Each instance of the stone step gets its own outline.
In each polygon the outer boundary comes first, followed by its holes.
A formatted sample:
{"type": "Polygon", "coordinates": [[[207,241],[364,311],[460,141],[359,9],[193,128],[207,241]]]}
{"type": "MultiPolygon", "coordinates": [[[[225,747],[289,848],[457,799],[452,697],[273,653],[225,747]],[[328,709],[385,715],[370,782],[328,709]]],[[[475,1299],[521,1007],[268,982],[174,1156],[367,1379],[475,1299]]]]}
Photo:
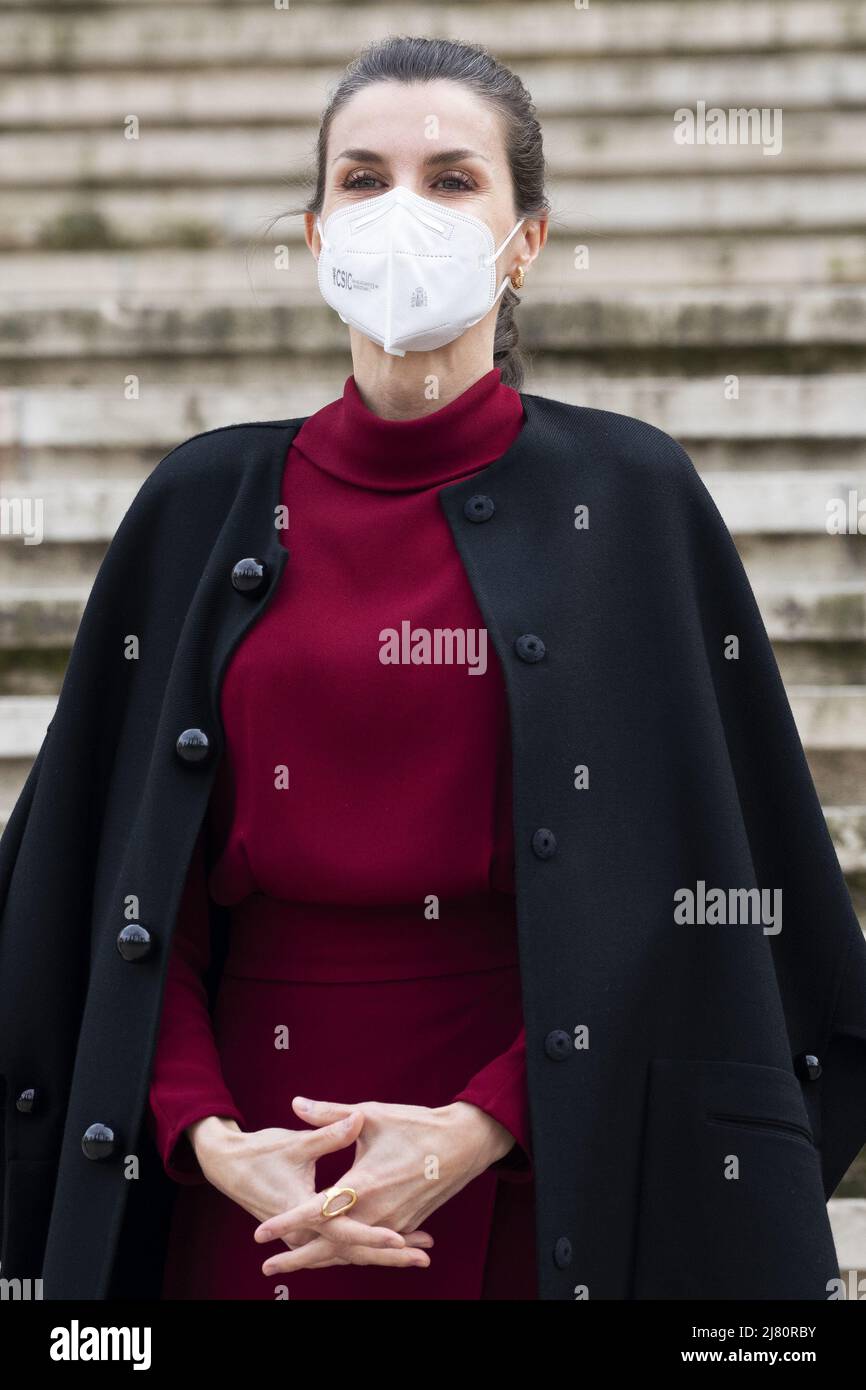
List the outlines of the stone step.
{"type": "Polygon", "coordinates": [[[107,543],[117,529],[138,488],[128,480],[108,478],[94,479],[69,479],[59,485],[35,488],[27,480],[3,479],[2,497],[5,503],[3,544],[17,546],[19,568],[31,563],[39,566],[43,544],[95,542],[107,543]],[[29,546],[24,536],[38,537],[29,546]]]}
{"type": "MultiPolygon", "coordinates": [[[[774,473],[758,476],[705,473],[701,474],[730,531],[736,536],[813,534],[824,538],[827,545],[853,540],[862,544],[856,525],[860,519],[866,535],[866,474],[853,472],[845,478],[827,474],[774,473]],[[828,530],[830,511],[841,516],[841,528],[828,530]]],[[[41,479],[5,476],[2,485],[4,539],[36,531],[49,544],[109,540],[131,502],[141,480],[109,477],[41,479]],[[23,524],[12,520],[20,514],[23,524]]],[[[815,636],[824,623],[832,622],[835,638],[863,625],[856,586],[834,585],[825,590],[806,579],[801,586],[783,588],[780,602],[792,623],[798,622],[798,605],[806,602],[815,605],[809,623],[815,636]]],[[[40,543],[30,543],[35,555],[40,543]]]]}
{"type": "MultiPolygon", "coordinates": [[[[22,131],[0,134],[0,187],[61,186],[85,182],[89,188],[112,185],[218,185],[263,183],[285,177],[305,163],[315,139],[315,126],[277,122],[270,126],[221,128],[217,139],[209,127],[142,126],[137,139],[122,138],[117,129],[22,131]]],[[[866,166],[866,111],[785,111],[783,148],[771,159],[759,143],[709,144],[703,141],[683,146],[672,139],[672,108],[648,116],[590,115],[548,118],[544,125],[545,152],[550,178],[646,174],[652,171],[671,174],[733,174],[861,170],[866,166]]]]}
{"type": "MultiPolygon", "coordinates": [[[[866,654],[862,641],[846,643],[775,641],[774,646],[775,655],[786,689],[807,684],[830,685],[866,684],[866,654]]],[[[23,635],[28,644],[11,650],[0,668],[0,695],[52,697],[60,690],[69,650],[68,642],[51,646],[51,633],[44,638],[48,645],[38,645],[43,635],[32,628],[23,635]]],[[[821,755],[830,765],[823,783],[825,798],[845,799],[861,797],[866,783],[866,755],[857,755],[856,762],[844,751],[821,755]]],[[[864,875],[864,905],[866,905],[866,875],[864,875]]]]}
{"type": "MultiPolygon", "coordinates": [[[[743,49],[753,45],[764,48],[776,43],[781,47],[820,41],[825,34],[853,42],[863,30],[863,23],[849,14],[843,4],[823,0],[822,15],[826,13],[826,21],[817,22],[813,8],[799,0],[784,7],[775,0],[761,0],[744,12],[727,3],[715,9],[704,0],[691,0],[690,13],[693,24],[702,36],[707,30],[707,47],[732,46],[741,41],[743,49]],[[738,31],[747,20],[750,26],[741,39],[733,40],[727,26],[733,22],[738,31]]],[[[611,11],[623,15],[619,29],[638,18],[655,26],[671,6],[671,0],[662,0],[651,5],[639,0],[615,0],[602,18],[609,25],[611,11]]],[[[0,0],[0,12],[30,11],[40,6],[55,13],[82,9],[81,0],[0,0]]],[[[423,9],[410,12],[414,21],[424,21],[426,31],[431,32],[455,13],[453,0],[428,0],[423,9]]],[[[157,12],[178,8],[178,0],[134,0],[137,11],[157,12]]],[[[317,0],[319,9],[324,9],[330,22],[338,21],[348,0],[317,0]]],[[[124,0],[88,0],[87,9],[98,12],[129,8],[124,0]]],[[[235,10],[259,5],[262,0],[229,0],[235,10]]],[[[479,0],[479,4],[494,3],[499,11],[508,14],[508,6],[500,0],[479,0]]],[[[182,0],[185,8],[212,4],[212,0],[182,0]]],[[[380,13],[383,7],[380,3],[375,9],[380,13]]],[[[600,17],[593,15],[597,26],[600,17]]],[[[281,0],[273,8],[280,9],[281,0]]]]}
{"type": "MultiPolygon", "coordinates": [[[[753,588],[758,592],[764,615],[779,643],[779,658],[789,664],[791,683],[866,683],[866,649],[859,638],[831,637],[832,633],[860,632],[860,590],[864,582],[863,539],[853,536],[830,539],[825,534],[793,535],[737,533],[736,544],[753,588]]],[[[107,535],[88,541],[61,541],[50,535],[48,542],[35,548],[7,535],[0,544],[0,593],[6,603],[49,601],[54,597],[85,594],[91,586],[108,541],[107,535]]],[[[153,462],[151,457],[134,477],[129,473],[129,496],[133,495],[153,462]]],[[[63,478],[59,473],[51,483],[51,490],[62,496],[63,478]]],[[[9,496],[5,486],[0,495],[9,496]]]]}
{"type": "Polygon", "coordinates": [[[824,811],[842,869],[847,874],[862,873],[866,872],[866,805],[852,806],[825,806],[824,811]]]}
{"type": "Polygon", "coordinates": [[[0,697],[0,762],[7,763],[30,761],[34,758],[41,744],[56,707],[57,698],[41,697],[5,697],[0,697]]]}
{"type": "MultiPolygon", "coordinates": [[[[771,532],[750,532],[739,529],[730,515],[725,518],[774,640],[787,643],[814,642],[824,645],[849,641],[861,645],[860,592],[866,580],[863,539],[859,536],[830,537],[817,531],[808,536],[782,535],[771,532]]],[[[725,499],[705,475],[720,511],[725,515],[725,499]]],[[[866,662],[866,648],[859,653],[866,662]]],[[[25,577],[19,568],[18,582],[25,577]]]]}
{"type": "MultiPolygon", "coordinates": [[[[32,760],[38,750],[56,707],[56,695],[48,696],[0,696],[0,833],[25,781],[32,760]]],[[[852,886],[857,886],[866,869],[866,805],[833,805],[824,797],[823,803],[826,818],[842,868],[852,886]]],[[[822,795],[821,782],[826,775],[808,737],[810,723],[809,698],[805,692],[789,688],[789,694],[801,731],[819,791],[822,795]]],[[[864,716],[864,690],[840,693],[851,704],[859,701],[864,716]]],[[[855,734],[856,747],[861,753],[866,743],[866,717],[855,734]]],[[[843,747],[842,755],[851,763],[853,750],[843,747]]],[[[838,702],[840,692],[834,692],[827,700],[838,702]]],[[[850,727],[848,723],[836,738],[844,737],[850,727]]],[[[819,737],[826,737],[826,730],[819,737]]]]}
{"type": "Polygon", "coordinates": [[[740,382],[739,400],[724,400],[721,380],[670,378],[609,378],[581,375],[576,381],[567,369],[550,384],[539,383],[538,394],[646,419],[678,439],[689,439],[695,444],[703,440],[754,440],[856,439],[866,435],[866,402],[862,374],[852,373],[812,376],[776,376],[753,373],[740,382]]]}
{"type": "Polygon", "coordinates": [[[831,1198],[828,1204],[828,1213],[841,1276],[846,1276],[850,1270],[852,1277],[846,1280],[845,1289],[846,1299],[862,1300],[866,1294],[866,1206],[866,1198],[862,1197],[831,1198]]]}
{"type": "MultiPolygon", "coordinates": [[[[551,181],[549,192],[559,231],[585,245],[594,237],[628,233],[644,235],[777,232],[780,225],[788,226],[792,233],[825,231],[847,232],[866,224],[866,180],[858,173],[801,174],[769,171],[763,178],[725,174],[714,175],[593,178],[551,181]]],[[[148,188],[42,188],[6,190],[0,205],[0,250],[40,247],[57,250],[119,249],[152,245],[199,247],[232,244],[253,247],[263,239],[285,242],[290,227],[302,227],[302,218],[293,213],[307,201],[305,187],[276,182],[268,184],[191,187],[170,185],[161,188],[158,197],[148,188]]]]}
{"type": "MultiPolygon", "coordinates": [[[[79,12],[60,9],[0,12],[0,62],[9,69],[130,67],[228,64],[345,62],[372,37],[386,33],[396,24],[402,32],[437,33],[458,38],[466,35],[466,10],[461,5],[329,5],[325,23],[319,6],[213,7],[203,24],[199,5],[177,4],[155,13],[149,5],[132,4],[79,12]]],[[[474,4],[470,37],[506,59],[568,54],[579,60],[617,52],[633,59],[637,77],[650,55],[708,53],[741,55],[808,48],[851,49],[866,40],[866,20],[862,8],[831,0],[816,7],[807,0],[789,0],[788,5],[766,0],[746,7],[734,0],[689,7],[689,20],[684,22],[682,3],[622,2],[568,11],[554,0],[533,0],[531,15],[521,4],[474,4]]],[[[705,91],[698,79],[692,90],[705,91]]]]}
{"type": "MultiPolygon", "coordinates": [[[[134,66],[102,67],[92,64],[77,72],[70,60],[29,71],[7,54],[8,73],[0,85],[0,128],[44,128],[107,127],[121,133],[125,116],[134,113],[145,130],[176,125],[215,127],[318,122],[330,89],[343,73],[340,61],[317,67],[299,45],[283,60],[268,51],[252,68],[230,59],[197,67],[203,48],[200,28],[189,50],[188,67],[178,67],[178,54],[164,43],[152,63],[143,64],[141,52],[133,48],[121,56],[134,66]],[[302,66],[290,67],[300,54],[302,66]]],[[[715,55],[698,51],[682,56],[646,53],[619,57],[585,56],[564,60],[554,44],[545,59],[518,54],[518,70],[545,125],[558,115],[570,117],[662,113],[669,122],[680,107],[695,110],[698,96],[710,107],[783,109],[785,132],[798,111],[818,113],[843,108],[855,112],[863,106],[865,56],[862,52],[784,51],[774,42],[769,52],[715,55]]],[[[497,36],[494,50],[508,61],[497,36]]],[[[561,6],[556,6],[560,34],[561,6]]],[[[692,32],[679,21],[683,34],[692,32]]],[[[639,5],[646,16],[650,6],[639,5]]]]}
{"type": "MultiPolygon", "coordinates": [[[[282,352],[287,341],[302,333],[322,348],[338,352],[345,339],[345,328],[317,291],[313,258],[305,256],[282,280],[282,289],[221,295],[139,291],[94,297],[90,291],[70,287],[58,296],[53,290],[18,288],[6,290],[0,312],[0,357],[20,362],[23,357],[102,356],[125,358],[142,353],[184,354],[282,352]]],[[[866,285],[805,287],[792,294],[789,286],[598,288],[591,291],[577,271],[567,281],[547,287],[534,282],[522,305],[521,320],[526,338],[535,351],[700,349],[802,347],[848,348],[866,345],[866,285]]]]}
{"type": "MultiPolygon", "coordinates": [[[[110,434],[81,439],[53,432],[47,439],[29,432],[34,416],[25,400],[44,403],[92,396],[100,411],[122,391],[115,359],[84,358],[27,359],[7,364],[0,373],[11,384],[0,388],[0,477],[25,477],[42,486],[47,481],[108,473],[114,478],[142,479],[161,455],[163,430],[154,441],[148,403],[140,433],[121,442],[110,434]]],[[[709,433],[707,415],[710,399],[721,388],[707,369],[699,377],[679,380],[690,392],[673,400],[679,428],[674,433],[702,472],[740,475],[785,472],[831,473],[843,479],[866,469],[866,419],[832,435],[832,422],[805,420],[800,437],[775,434],[779,422],[754,419],[751,409],[743,432],[739,432],[735,413],[718,414],[716,434],[709,433]],[[695,393],[690,388],[699,378],[709,390],[695,393]]],[[[341,395],[352,361],[337,354],[297,368],[309,390],[286,403],[287,355],[249,353],[237,359],[218,356],[154,357],[141,353],[135,363],[148,402],[156,391],[162,405],[171,400],[173,414],[185,400],[192,428],[198,429],[200,392],[218,391],[233,402],[246,403],[244,419],[263,418],[262,403],[281,406],[274,418],[307,414],[341,395]]],[[[657,363],[623,362],[623,354],[611,354],[600,373],[597,353],[548,355],[537,375],[529,367],[524,391],[590,405],[589,394],[617,393],[606,406],[658,423],[657,402],[668,397],[671,380],[657,374],[657,363]],[[634,387],[631,400],[626,399],[626,386],[634,387]]],[[[775,537],[786,576],[798,577],[806,564],[811,575],[815,560],[810,541],[775,537]]],[[[809,389],[811,406],[817,411],[840,409],[846,393],[834,390],[817,398],[816,382],[839,382],[841,373],[801,377],[793,373],[787,379],[809,389]]],[[[737,408],[750,403],[754,387],[781,380],[748,372],[749,388],[737,408]]],[[[834,567],[815,577],[838,577],[843,573],[834,567]]],[[[181,441],[176,438],[164,440],[166,447],[181,441]]]]}
{"type": "MultiPolygon", "coordinates": [[[[773,644],[776,661],[787,689],[802,685],[847,685],[866,684],[866,648],[861,640],[839,643],[777,640],[773,644]]],[[[57,657],[60,649],[44,653],[44,657],[29,659],[23,664],[11,665],[0,688],[5,693],[46,693],[52,691],[51,674],[54,669],[53,658],[57,657]]],[[[844,798],[861,797],[866,783],[866,771],[860,787],[846,790],[844,798]]]]}
{"type": "MultiPolygon", "coordinates": [[[[61,586],[19,587],[4,590],[0,599],[0,651],[35,651],[48,648],[70,648],[79,625],[89,591],[87,587],[69,584],[61,586]]],[[[40,555],[45,551],[40,547],[40,555]]]]}
{"type": "MultiPolygon", "coordinates": [[[[33,605],[22,613],[16,611],[12,594],[6,606],[8,621],[4,626],[12,644],[0,670],[0,695],[49,696],[59,691],[71,639],[85,599],[71,585],[58,591],[58,612],[49,612],[44,605],[33,605]]],[[[862,640],[836,641],[783,638],[777,636],[773,642],[775,655],[786,689],[801,685],[853,685],[866,683],[866,651],[862,640]]],[[[857,767],[834,767],[828,786],[834,796],[861,797],[866,781],[866,760],[865,756],[857,767]],[[844,792],[836,790],[839,772],[844,776],[844,792]]],[[[766,617],[772,628],[772,616],[770,612],[766,617]]],[[[764,595],[758,591],[759,602],[764,602],[764,595]]],[[[833,754],[827,754],[831,761],[837,761],[833,754]]]]}
{"type": "MultiPolygon", "coordinates": [[[[141,399],[124,399],[126,363],[118,364],[116,386],[83,389],[42,387],[0,389],[0,448],[7,458],[17,450],[25,458],[31,448],[77,449],[98,447],[100,452],[127,449],[166,451],[196,432],[237,422],[305,417],[342,393],[345,378],[351,374],[351,359],[345,358],[327,378],[305,364],[303,373],[288,370],[284,359],[272,373],[270,390],[238,385],[233,364],[229,380],[209,382],[201,387],[141,384],[141,399]]],[[[742,378],[739,400],[725,400],[723,381],[674,377],[623,378],[576,374],[568,363],[556,369],[547,361],[543,372],[524,387],[528,393],[638,417],[697,447],[702,442],[773,440],[776,450],[787,441],[862,441],[866,435],[866,397],[861,374],[843,372],[812,377],[755,375],[742,378]]]]}
{"type": "MultiPolygon", "coordinates": [[[[532,269],[522,300],[540,288],[550,291],[573,283],[581,296],[590,288],[625,290],[663,286],[667,291],[711,287],[766,289],[776,286],[812,290],[828,285],[862,284],[866,279],[866,233],[827,232],[792,236],[767,233],[746,237],[684,234],[674,239],[654,239],[648,256],[646,238],[627,235],[589,239],[589,265],[575,271],[575,239],[551,227],[545,247],[532,269]]],[[[138,297],[142,300],[168,296],[252,302],[261,294],[285,296],[287,272],[276,261],[274,246],[286,245],[293,272],[313,263],[299,219],[255,248],[147,249],[136,250],[0,252],[0,294],[5,304],[33,293],[59,303],[138,297]]]]}
{"type": "Polygon", "coordinates": [[[788,473],[754,474],[744,477],[730,473],[718,474],[703,472],[702,476],[733,534],[824,534],[832,538],[866,535],[866,473],[853,470],[844,477],[827,473],[788,473]]]}
{"type": "MultiPolygon", "coordinates": [[[[866,686],[836,687],[812,686],[788,688],[788,696],[802,742],[807,750],[866,751],[866,686]]],[[[0,760],[24,759],[35,756],[56,704],[54,697],[0,696],[0,760]]]]}
{"type": "MultiPolygon", "coordinates": [[[[19,549],[11,560],[16,571],[15,582],[4,586],[0,600],[0,652],[71,647],[90,587],[76,575],[68,584],[28,583],[35,569],[41,569],[45,546],[33,547],[30,557],[19,549]]],[[[861,581],[842,584],[775,586],[769,590],[754,586],[767,631],[774,644],[799,643],[860,643],[866,640],[866,574],[861,581]]],[[[51,534],[46,531],[46,542],[51,543],[51,534]]]]}
{"type": "MultiPolygon", "coordinates": [[[[866,784],[866,750],[840,747],[830,749],[808,748],[808,759],[817,791],[822,805],[857,805],[862,802],[863,789],[866,784]]],[[[857,904],[863,923],[866,928],[866,874],[849,875],[849,884],[857,889],[857,904]]]]}
{"type": "MultiPolygon", "coordinates": [[[[842,480],[866,472],[866,438],[789,439],[755,438],[690,438],[683,432],[679,440],[703,473],[741,476],[786,473],[834,474],[842,480]]],[[[155,462],[153,447],[146,442],[121,446],[116,444],[66,445],[61,439],[56,446],[32,441],[17,449],[14,443],[0,448],[0,477],[26,477],[31,489],[70,478],[95,476],[107,471],[114,477],[141,482],[155,462]]],[[[227,366],[219,360],[209,363],[193,358],[153,362],[145,358],[148,389],[176,390],[182,383],[202,385],[205,379],[218,385],[222,377],[213,366],[227,366]]],[[[232,385],[251,388],[251,399],[264,388],[276,400],[280,379],[285,380],[285,364],[272,358],[260,361],[251,354],[243,364],[230,363],[232,385]],[[269,375],[275,379],[267,385],[263,378],[269,375]]],[[[86,363],[94,378],[79,379],[75,389],[104,391],[116,376],[116,366],[103,360],[86,363]]],[[[793,537],[794,553],[787,557],[780,552],[784,537],[776,537],[782,564],[791,561],[784,575],[800,577],[807,558],[806,549],[801,552],[798,538],[793,537]]],[[[34,361],[33,378],[41,386],[61,379],[61,363],[34,361]]],[[[339,397],[343,385],[338,376],[329,386],[330,395],[339,397]]],[[[307,402],[307,408],[316,408],[329,398],[324,394],[317,403],[307,402]]]]}
{"type": "MultiPolygon", "coordinates": [[[[779,584],[770,589],[754,584],[756,596],[769,635],[774,644],[788,642],[841,642],[860,643],[866,640],[866,571],[861,580],[845,585],[813,584],[807,581],[796,587],[790,587],[779,584]]],[[[737,535],[736,528],[732,528],[732,534],[737,535]]]]}
{"type": "Polygon", "coordinates": [[[792,710],[803,745],[807,750],[857,752],[866,752],[866,686],[830,686],[816,685],[789,689],[788,693],[792,710]]]}

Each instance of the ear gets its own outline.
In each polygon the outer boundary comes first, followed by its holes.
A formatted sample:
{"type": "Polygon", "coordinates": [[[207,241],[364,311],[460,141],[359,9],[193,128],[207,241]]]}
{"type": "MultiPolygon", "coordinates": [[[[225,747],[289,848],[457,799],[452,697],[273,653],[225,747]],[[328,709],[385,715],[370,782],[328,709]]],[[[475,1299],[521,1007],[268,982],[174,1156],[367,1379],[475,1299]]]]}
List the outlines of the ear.
{"type": "Polygon", "coordinates": [[[313,212],[304,212],[304,222],[305,240],[315,259],[317,261],[321,253],[322,245],[322,241],[316,225],[317,214],[313,212]]]}

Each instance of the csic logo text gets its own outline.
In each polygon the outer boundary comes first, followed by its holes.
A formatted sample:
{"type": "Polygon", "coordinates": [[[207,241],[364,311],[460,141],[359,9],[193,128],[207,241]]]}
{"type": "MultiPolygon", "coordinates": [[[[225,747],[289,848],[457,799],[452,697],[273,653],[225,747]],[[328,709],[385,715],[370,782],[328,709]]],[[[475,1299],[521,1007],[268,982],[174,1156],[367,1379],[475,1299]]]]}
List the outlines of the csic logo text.
{"type": "Polygon", "coordinates": [[[335,265],[332,270],[333,283],[340,288],[350,290],[353,288],[352,277],[351,272],[339,269],[335,265]]]}

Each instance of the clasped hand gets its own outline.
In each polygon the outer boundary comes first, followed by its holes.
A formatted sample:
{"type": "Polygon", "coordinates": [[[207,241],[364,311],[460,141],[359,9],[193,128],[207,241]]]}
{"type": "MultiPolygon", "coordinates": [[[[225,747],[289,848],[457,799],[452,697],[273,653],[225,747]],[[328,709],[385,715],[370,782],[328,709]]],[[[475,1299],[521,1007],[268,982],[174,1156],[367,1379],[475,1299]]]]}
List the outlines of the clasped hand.
{"type": "Polygon", "coordinates": [[[511,1148],[515,1140],[505,1128],[479,1108],[463,1101],[438,1108],[368,1102],[353,1105],[294,1097],[292,1109],[314,1129],[284,1132],[296,1136],[290,1143],[294,1163],[300,1161],[304,1174],[295,1202],[264,1219],[253,1235],[260,1244],[282,1238],[290,1250],[270,1256],[261,1267],[266,1276],[338,1264],[378,1264],[402,1267],[428,1267],[433,1238],[422,1226],[432,1213],[511,1148]],[[325,1192],[315,1190],[315,1160],[324,1154],[355,1143],[355,1161],[334,1186],[355,1188],[359,1198],[345,1214],[322,1215],[325,1192]]]}

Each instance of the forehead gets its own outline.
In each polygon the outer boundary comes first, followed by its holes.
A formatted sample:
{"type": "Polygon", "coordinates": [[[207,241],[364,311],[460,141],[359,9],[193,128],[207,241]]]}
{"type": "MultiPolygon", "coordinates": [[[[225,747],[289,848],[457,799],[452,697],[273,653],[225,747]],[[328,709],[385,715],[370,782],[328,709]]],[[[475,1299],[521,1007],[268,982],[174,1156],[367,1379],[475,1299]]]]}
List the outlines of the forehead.
{"type": "Polygon", "coordinates": [[[428,83],[407,84],[388,81],[376,82],[356,93],[335,116],[330,128],[328,157],[331,161],[346,147],[364,147],[396,160],[426,158],[434,147],[448,148],[467,147],[477,150],[493,161],[500,162],[505,158],[499,113],[472,90],[460,83],[443,80],[428,83]]]}

